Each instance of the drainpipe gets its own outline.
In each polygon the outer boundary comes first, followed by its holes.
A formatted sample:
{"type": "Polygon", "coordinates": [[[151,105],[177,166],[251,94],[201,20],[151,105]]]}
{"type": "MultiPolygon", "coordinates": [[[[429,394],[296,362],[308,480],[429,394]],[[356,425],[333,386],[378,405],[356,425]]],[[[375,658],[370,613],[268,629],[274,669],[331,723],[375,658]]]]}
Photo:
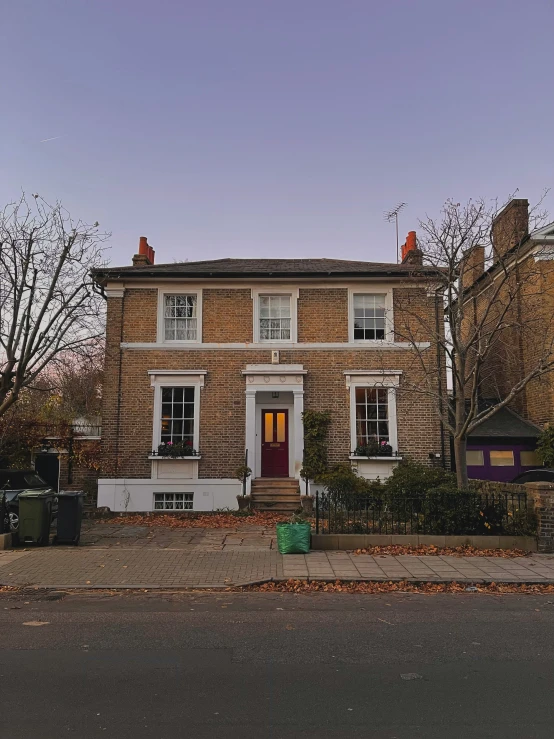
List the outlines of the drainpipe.
{"type": "Polygon", "coordinates": [[[436,333],[437,339],[436,346],[438,378],[439,411],[440,434],[441,444],[441,458],[443,470],[446,468],[445,453],[445,434],[444,423],[442,417],[443,409],[442,386],[443,388],[442,377],[441,348],[438,339],[440,335],[439,297],[438,292],[435,295],[435,313],[436,333]]]}

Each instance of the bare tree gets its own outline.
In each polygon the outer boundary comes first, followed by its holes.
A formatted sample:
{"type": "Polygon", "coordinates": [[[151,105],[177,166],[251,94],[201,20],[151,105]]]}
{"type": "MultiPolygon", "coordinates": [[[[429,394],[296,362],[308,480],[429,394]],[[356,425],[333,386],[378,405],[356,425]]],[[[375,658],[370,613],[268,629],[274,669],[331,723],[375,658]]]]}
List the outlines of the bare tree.
{"type": "Polygon", "coordinates": [[[8,204],[0,214],[0,418],[17,401],[23,388],[29,387],[47,368],[51,375],[57,363],[66,362],[71,355],[82,355],[97,350],[97,340],[103,333],[103,302],[90,275],[90,270],[102,264],[103,244],[108,235],[99,232],[98,223],[89,225],[80,221],[74,221],[60,203],[51,206],[36,194],[28,199],[23,195],[18,202],[8,204]]]}
{"type": "Polygon", "coordinates": [[[545,220],[545,215],[534,208],[527,214],[527,201],[513,199],[508,205],[519,205],[519,209],[499,209],[497,204],[489,205],[482,199],[462,204],[447,200],[438,219],[427,218],[419,222],[418,246],[426,263],[437,268],[436,275],[420,291],[433,309],[421,310],[421,295],[410,289],[399,303],[395,319],[396,338],[410,343],[419,367],[418,380],[405,384],[404,391],[424,394],[432,399],[436,413],[452,436],[458,484],[462,490],[468,487],[466,455],[467,438],[479,425],[506,406],[516,403],[529,384],[554,369],[554,313],[544,309],[548,282],[544,278],[545,263],[536,262],[530,253],[532,245],[527,233],[545,220]],[[452,393],[448,390],[444,371],[445,361],[451,375],[452,393]]]}

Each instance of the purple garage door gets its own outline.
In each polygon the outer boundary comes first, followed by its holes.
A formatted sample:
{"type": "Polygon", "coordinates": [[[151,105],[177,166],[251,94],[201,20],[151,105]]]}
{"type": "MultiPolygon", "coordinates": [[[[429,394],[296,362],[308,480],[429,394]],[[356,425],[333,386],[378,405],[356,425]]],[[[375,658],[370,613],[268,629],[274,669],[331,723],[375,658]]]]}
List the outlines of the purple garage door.
{"type": "Polygon", "coordinates": [[[468,477],[474,479],[479,479],[503,482],[510,482],[514,477],[527,470],[542,466],[533,447],[529,445],[498,445],[486,446],[472,445],[467,447],[468,477]]]}

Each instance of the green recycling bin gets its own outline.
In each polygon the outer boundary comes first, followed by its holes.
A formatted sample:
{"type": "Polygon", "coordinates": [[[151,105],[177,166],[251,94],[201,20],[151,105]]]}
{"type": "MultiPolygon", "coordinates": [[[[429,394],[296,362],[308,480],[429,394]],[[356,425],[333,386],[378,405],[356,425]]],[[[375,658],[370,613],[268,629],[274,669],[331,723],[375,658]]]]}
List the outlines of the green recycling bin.
{"type": "Polygon", "coordinates": [[[83,514],[83,503],[84,493],[81,491],[61,491],[58,495],[57,526],[57,532],[53,540],[53,544],[68,544],[77,545],[80,539],[82,518],[83,514]]]}
{"type": "Polygon", "coordinates": [[[49,540],[52,512],[55,495],[54,491],[34,490],[26,490],[18,495],[19,509],[19,522],[18,537],[21,544],[35,544],[39,546],[48,546],[49,540]]]}

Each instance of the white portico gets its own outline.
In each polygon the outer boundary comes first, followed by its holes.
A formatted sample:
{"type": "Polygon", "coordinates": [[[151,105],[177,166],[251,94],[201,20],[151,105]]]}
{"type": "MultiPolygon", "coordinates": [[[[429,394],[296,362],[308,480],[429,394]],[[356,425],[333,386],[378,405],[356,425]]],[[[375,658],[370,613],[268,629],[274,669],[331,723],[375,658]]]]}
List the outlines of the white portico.
{"type": "Polygon", "coordinates": [[[304,407],[304,376],[307,372],[302,365],[282,364],[257,364],[247,366],[242,372],[245,378],[246,410],[245,442],[248,453],[248,464],[252,471],[252,476],[248,482],[249,490],[251,478],[272,477],[276,468],[271,466],[271,454],[280,455],[283,462],[279,476],[299,479],[299,475],[303,462],[304,433],[302,415],[304,407]],[[275,437],[271,426],[273,414],[275,418],[275,437]]]}

